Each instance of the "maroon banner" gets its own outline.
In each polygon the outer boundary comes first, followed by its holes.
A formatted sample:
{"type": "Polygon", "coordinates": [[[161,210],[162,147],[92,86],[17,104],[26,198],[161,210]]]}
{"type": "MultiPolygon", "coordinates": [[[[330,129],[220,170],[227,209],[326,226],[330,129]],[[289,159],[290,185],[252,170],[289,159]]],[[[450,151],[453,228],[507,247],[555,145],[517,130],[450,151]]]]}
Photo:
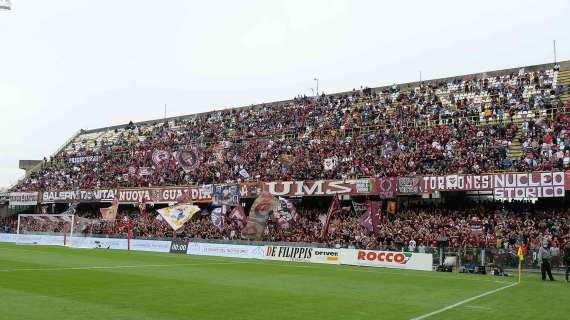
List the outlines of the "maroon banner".
{"type": "MultiPolygon", "coordinates": [[[[274,196],[299,197],[342,195],[377,195],[383,199],[393,198],[398,194],[431,193],[437,191],[493,191],[497,198],[512,199],[540,198],[545,197],[563,197],[566,190],[570,190],[570,172],[535,172],[533,173],[502,173],[475,175],[420,176],[342,180],[290,181],[268,182],[248,182],[240,184],[240,198],[256,199],[262,192],[267,192],[274,196]]],[[[212,201],[213,184],[201,186],[190,186],[114,189],[46,191],[41,193],[41,203],[105,202],[111,202],[116,196],[120,203],[138,203],[142,201],[164,203],[177,202],[177,198],[186,193],[192,201],[212,201]]]]}
{"type": "Polygon", "coordinates": [[[397,178],[391,177],[393,178],[383,178],[375,179],[377,186],[378,194],[380,198],[387,199],[394,198],[396,194],[397,188],[397,178]]]}
{"type": "Polygon", "coordinates": [[[293,181],[271,182],[264,183],[264,190],[275,196],[321,196],[340,195],[344,194],[349,195],[369,195],[377,193],[378,184],[372,179],[360,179],[356,180],[327,180],[305,181],[293,181]]]}
{"type": "Polygon", "coordinates": [[[548,197],[564,197],[566,181],[564,172],[535,172],[533,173],[507,173],[475,175],[462,175],[430,176],[422,177],[420,183],[420,192],[429,193],[436,191],[479,191],[492,190],[496,197],[507,199],[539,198],[548,197]]]}

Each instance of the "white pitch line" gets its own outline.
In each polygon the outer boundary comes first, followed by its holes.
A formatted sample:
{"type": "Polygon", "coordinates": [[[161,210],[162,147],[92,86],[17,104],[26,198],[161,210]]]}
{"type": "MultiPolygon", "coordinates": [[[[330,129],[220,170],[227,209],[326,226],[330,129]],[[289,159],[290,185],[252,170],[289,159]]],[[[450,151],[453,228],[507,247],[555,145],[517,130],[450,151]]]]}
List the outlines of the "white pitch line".
{"type": "Polygon", "coordinates": [[[492,310],[492,308],[481,306],[471,305],[467,305],[463,307],[467,308],[481,310],[492,310]]]}
{"type": "Polygon", "coordinates": [[[107,266],[92,266],[72,267],[50,268],[26,268],[4,269],[0,269],[0,272],[9,272],[32,271],[54,271],[77,270],[86,270],[109,269],[116,269],[139,268],[167,267],[186,266],[190,266],[213,265],[221,265],[241,263],[246,263],[244,262],[212,262],[208,263],[200,263],[178,264],[162,264],[140,265],[129,265],[107,266]]]}
{"type": "Polygon", "coordinates": [[[427,318],[446,311],[457,307],[475,300],[484,297],[498,292],[514,286],[519,284],[515,282],[515,283],[492,290],[478,295],[461,301],[451,305],[445,307],[426,314],[416,317],[409,319],[412,320],[419,320],[427,318]]]}

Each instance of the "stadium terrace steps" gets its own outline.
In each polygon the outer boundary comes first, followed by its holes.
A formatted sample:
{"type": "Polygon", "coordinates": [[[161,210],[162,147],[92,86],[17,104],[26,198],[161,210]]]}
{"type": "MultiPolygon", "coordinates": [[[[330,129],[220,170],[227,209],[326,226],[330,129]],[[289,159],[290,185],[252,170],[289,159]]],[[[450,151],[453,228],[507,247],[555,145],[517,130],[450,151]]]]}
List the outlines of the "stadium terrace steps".
{"type": "Polygon", "coordinates": [[[520,159],[520,158],[523,153],[521,142],[522,136],[522,130],[518,130],[514,138],[509,147],[508,154],[508,159],[513,161],[516,160],[520,159]]]}
{"type": "Polygon", "coordinates": [[[570,84],[570,70],[564,70],[559,72],[557,82],[558,80],[558,84],[560,84],[564,85],[564,94],[561,95],[561,99],[563,103],[566,103],[570,101],[570,95],[568,91],[569,90],[568,88],[570,84]]]}

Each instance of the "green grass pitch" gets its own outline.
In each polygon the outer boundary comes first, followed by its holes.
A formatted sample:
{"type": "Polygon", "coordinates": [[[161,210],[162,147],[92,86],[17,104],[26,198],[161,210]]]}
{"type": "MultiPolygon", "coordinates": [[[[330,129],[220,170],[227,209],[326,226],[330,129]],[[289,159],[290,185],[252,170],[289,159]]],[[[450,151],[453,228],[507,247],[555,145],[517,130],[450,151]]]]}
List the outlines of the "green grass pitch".
{"type": "MultiPolygon", "coordinates": [[[[63,319],[249,319],[413,319],[508,285],[514,282],[514,277],[498,277],[328,265],[322,265],[151,253],[0,244],[0,320],[63,319]]],[[[570,319],[570,286],[559,277],[557,282],[541,282],[536,275],[527,274],[521,283],[432,315],[425,319],[570,319]]]]}

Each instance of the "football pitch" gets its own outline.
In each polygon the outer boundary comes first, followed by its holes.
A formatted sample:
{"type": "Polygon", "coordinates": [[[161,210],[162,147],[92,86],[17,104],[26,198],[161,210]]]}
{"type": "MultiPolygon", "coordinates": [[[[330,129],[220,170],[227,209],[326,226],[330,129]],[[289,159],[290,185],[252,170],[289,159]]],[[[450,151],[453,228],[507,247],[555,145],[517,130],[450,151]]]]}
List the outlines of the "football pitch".
{"type": "Polygon", "coordinates": [[[132,252],[99,249],[95,250],[7,244],[0,244],[0,319],[249,319],[528,319],[568,319],[570,312],[570,286],[559,276],[556,282],[542,282],[537,275],[526,274],[521,284],[515,284],[515,277],[500,277],[330,265],[322,265],[154,253],[132,252]]]}

